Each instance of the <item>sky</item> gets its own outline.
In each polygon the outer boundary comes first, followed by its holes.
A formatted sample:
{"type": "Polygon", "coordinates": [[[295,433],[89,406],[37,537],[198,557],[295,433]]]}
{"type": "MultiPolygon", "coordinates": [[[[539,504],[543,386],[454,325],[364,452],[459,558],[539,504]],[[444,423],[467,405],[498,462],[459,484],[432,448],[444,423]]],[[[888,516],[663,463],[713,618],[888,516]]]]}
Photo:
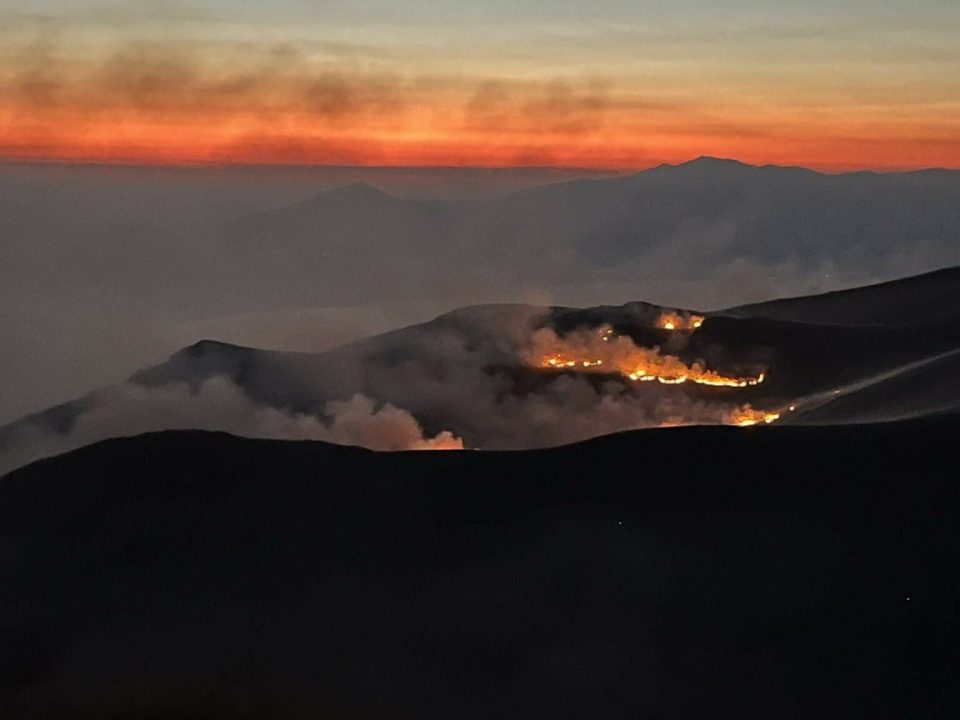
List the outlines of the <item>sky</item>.
{"type": "Polygon", "coordinates": [[[86,0],[0,0],[0,159],[178,165],[239,164],[520,167],[527,166],[633,169],[705,155],[729,157],[756,164],[796,164],[825,170],[960,167],[960,4],[953,0],[727,0],[595,0],[589,3],[536,0],[346,0],[320,3],[303,0],[103,3],[86,0]]]}

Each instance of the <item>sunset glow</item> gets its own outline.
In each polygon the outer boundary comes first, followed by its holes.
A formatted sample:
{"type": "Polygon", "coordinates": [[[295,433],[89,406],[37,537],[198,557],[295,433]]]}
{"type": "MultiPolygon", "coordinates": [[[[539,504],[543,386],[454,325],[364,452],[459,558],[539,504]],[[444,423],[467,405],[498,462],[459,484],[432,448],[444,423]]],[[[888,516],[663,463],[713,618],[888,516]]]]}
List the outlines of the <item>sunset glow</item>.
{"type": "Polygon", "coordinates": [[[590,16],[550,11],[533,2],[518,21],[498,2],[483,16],[472,16],[461,2],[435,14],[413,2],[410,23],[386,29],[375,21],[378,2],[309,13],[298,3],[259,17],[249,7],[227,21],[222,3],[207,1],[204,15],[141,16],[76,8],[86,3],[48,1],[48,14],[3,13],[0,22],[0,156],[7,159],[160,164],[345,164],[395,166],[553,166],[628,169],[679,162],[701,155],[732,157],[751,163],[797,164],[824,169],[960,166],[960,53],[954,44],[958,13],[932,1],[911,9],[915,29],[890,43],[897,17],[867,15],[842,32],[825,18],[793,12],[773,20],[744,10],[716,19],[703,6],[680,26],[661,14],[625,13],[622,4],[607,0],[590,16]],[[604,9],[621,11],[616,25],[604,20],[604,9]]]}

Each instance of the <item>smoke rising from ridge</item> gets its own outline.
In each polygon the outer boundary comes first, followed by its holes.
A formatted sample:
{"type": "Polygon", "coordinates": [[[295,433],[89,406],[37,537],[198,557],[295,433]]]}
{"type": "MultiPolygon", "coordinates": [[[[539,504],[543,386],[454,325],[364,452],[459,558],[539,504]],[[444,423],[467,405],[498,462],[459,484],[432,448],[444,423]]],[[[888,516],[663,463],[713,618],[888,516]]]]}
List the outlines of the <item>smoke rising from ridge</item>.
{"type": "Polygon", "coordinates": [[[0,474],[47,455],[54,455],[109,438],[174,429],[195,429],[227,432],[245,437],[287,440],[310,440],[357,446],[382,451],[463,449],[463,441],[445,430],[433,436],[425,435],[417,420],[408,412],[389,404],[379,404],[359,394],[346,400],[327,403],[321,415],[297,412],[254,401],[228,377],[213,376],[192,389],[189,383],[178,382],[156,387],[150,387],[130,382],[96,393],[91,399],[91,406],[79,414],[67,433],[57,434],[29,424],[17,430],[0,455],[0,474]]]}
{"type": "MultiPolygon", "coordinates": [[[[827,290],[960,263],[958,182],[953,173],[835,176],[705,161],[607,181],[563,183],[496,199],[464,202],[451,198],[462,174],[418,171],[349,171],[206,171],[4,166],[0,195],[0,424],[110,384],[198,340],[208,337],[251,346],[314,351],[421,320],[462,305],[539,298],[542,303],[588,306],[641,299],[676,307],[722,307],[781,296],[827,290]],[[405,199],[357,185],[322,193],[334,183],[365,178],[378,181],[391,176],[390,189],[407,188],[405,199]],[[445,200],[427,201],[422,183],[446,186],[445,200]]],[[[514,189],[521,180],[486,178],[487,188],[514,189]]]]}
{"type": "MultiPolygon", "coordinates": [[[[522,449],[560,445],[622,430],[688,424],[730,424],[763,421],[765,414],[752,410],[734,387],[685,387],[675,383],[634,383],[626,376],[557,371],[529,360],[559,343],[600,343],[618,357],[642,357],[662,363],[665,373],[696,368],[653,348],[640,348],[627,338],[596,340],[598,328],[573,330],[560,337],[550,326],[555,310],[521,305],[499,305],[463,309],[418,326],[361,341],[317,355],[272,354],[212,343],[201,344],[177,354],[167,363],[134,376],[128,383],[87,396],[78,407],[12,426],[1,439],[5,470],[33,458],[118,435],[177,428],[218,430],[256,437],[320,440],[381,450],[424,449],[522,449]],[[50,429],[68,424],[66,433],[50,429]]],[[[627,306],[621,310],[647,324],[659,316],[650,306],[627,306]]],[[[674,352],[687,341],[691,333],[667,333],[674,352]]]]}

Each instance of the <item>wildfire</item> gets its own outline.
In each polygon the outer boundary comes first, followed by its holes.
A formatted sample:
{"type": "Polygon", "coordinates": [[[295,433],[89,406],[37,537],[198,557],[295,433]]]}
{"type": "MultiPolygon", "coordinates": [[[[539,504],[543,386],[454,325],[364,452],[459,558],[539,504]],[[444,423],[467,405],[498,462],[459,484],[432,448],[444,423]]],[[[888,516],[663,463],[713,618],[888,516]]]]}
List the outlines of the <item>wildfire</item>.
{"type": "Polygon", "coordinates": [[[545,361],[545,365],[556,369],[569,368],[591,368],[601,366],[603,363],[602,359],[593,361],[589,360],[576,361],[564,359],[562,355],[558,355],[545,361]]]}
{"type": "MultiPolygon", "coordinates": [[[[637,346],[631,337],[617,335],[608,325],[597,330],[573,332],[561,337],[549,328],[538,330],[527,353],[527,361],[542,368],[564,372],[619,375],[627,383],[658,383],[662,385],[678,385],[689,383],[713,387],[742,388],[758,386],[766,380],[768,374],[761,372],[755,376],[728,376],[707,368],[702,361],[687,363],[675,355],[662,354],[659,347],[648,348],[637,346]]],[[[743,427],[773,423],[781,417],[781,412],[755,409],[748,404],[727,409],[719,408],[712,421],[743,427]]],[[[684,319],[684,328],[699,327],[696,319],[684,319]]],[[[684,424],[683,419],[673,418],[669,424],[684,424]]]]}
{"type": "Polygon", "coordinates": [[[776,421],[781,417],[781,413],[753,409],[749,404],[733,410],[727,418],[729,424],[735,425],[741,427],[747,427],[763,423],[770,424],[776,421]]]}
{"type": "Polygon", "coordinates": [[[687,382],[714,387],[745,388],[760,385],[767,378],[763,371],[756,376],[737,377],[724,375],[706,368],[700,361],[688,365],[677,356],[661,354],[659,348],[640,348],[628,337],[615,335],[612,328],[604,327],[597,332],[577,333],[561,338],[549,330],[535,338],[537,345],[548,345],[547,352],[541,354],[536,361],[542,368],[600,373],[615,373],[632,382],[656,382],[666,385],[679,385],[687,382]]]}
{"type": "Polygon", "coordinates": [[[691,332],[701,327],[704,321],[704,317],[693,314],[684,315],[677,312],[665,311],[660,314],[655,322],[658,328],[670,331],[684,331],[691,332]]]}

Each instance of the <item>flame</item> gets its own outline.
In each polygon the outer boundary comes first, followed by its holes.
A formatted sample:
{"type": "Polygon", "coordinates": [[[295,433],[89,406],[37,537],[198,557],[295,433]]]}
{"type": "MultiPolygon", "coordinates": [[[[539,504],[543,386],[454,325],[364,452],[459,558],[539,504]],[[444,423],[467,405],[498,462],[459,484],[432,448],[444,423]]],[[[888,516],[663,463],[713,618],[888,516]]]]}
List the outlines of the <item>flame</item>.
{"type": "MultiPolygon", "coordinates": [[[[761,372],[755,376],[728,376],[707,368],[701,360],[688,364],[676,356],[661,353],[659,347],[647,348],[637,346],[631,337],[618,335],[608,326],[603,326],[599,330],[574,332],[560,338],[551,328],[538,329],[525,356],[528,363],[549,370],[594,374],[616,374],[629,383],[658,383],[662,385],[679,385],[690,383],[712,387],[743,388],[758,386],[767,379],[767,372],[761,372]]],[[[741,427],[773,423],[781,417],[781,411],[757,410],[748,404],[734,407],[714,417],[724,423],[741,427]]],[[[670,418],[669,425],[684,424],[682,419],[670,418]]],[[[694,327],[695,320],[686,321],[685,327],[694,327]]]]}
{"type": "Polygon", "coordinates": [[[741,427],[753,426],[761,423],[770,424],[778,420],[782,415],[777,412],[758,410],[753,408],[748,404],[732,410],[726,419],[729,424],[741,427]]]}
{"type": "Polygon", "coordinates": [[[443,431],[434,437],[426,437],[413,443],[409,449],[413,450],[432,451],[447,451],[462,450],[465,448],[463,440],[448,431],[443,431]]]}
{"type": "MultiPolygon", "coordinates": [[[[658,382],[665,385],[679,385],[687,382],[714,387],[746,388],[762,384],[766,378],[766,373],[761,372],[756,377],[739,377],[725,376],[711,370],[706,369],[699,363],[687,365],[677,357],[658,355],[651,369],[650,358],[644,357],[633,358],[624,365],[613,362],[605,364],[607,368],[613,367],[614,371],[633,382],[658,382]]],[[[553,356],[547,357],[541,362],[541,367],[556,369],[578,369],[595,371],[605,365],[603,359],[579,360],[570,360],[562,353],[558,353],[553,356]]]]}
{"type": "Polygon", "coordinates": [[[765,381],[766,373],[746,377],[727,376],[706,368],[700,360],[688,365],[677,356],[661,354],[659,348],[639,348],[630,337],[615,335],[612,328],[604,326],[596,333],[575,333],[560,339],[552,330],[540,330],[534,340],[534,344],[547,346],[533,361],[542,368],[591,372],[615,373],[632,382],[658,382],[665,385],[680,385],[688,382],[713,387],[746,388],[759,385],[765,381]]]}
{"type": "Polygon", "coordinates": [[[701,327],[705,317],[693,314],[682,314],[678,312],[668,311],[664,311],[658,317],[655,324],[658,328],[670,331],[684,331],[691,332],[701,327]]]}

